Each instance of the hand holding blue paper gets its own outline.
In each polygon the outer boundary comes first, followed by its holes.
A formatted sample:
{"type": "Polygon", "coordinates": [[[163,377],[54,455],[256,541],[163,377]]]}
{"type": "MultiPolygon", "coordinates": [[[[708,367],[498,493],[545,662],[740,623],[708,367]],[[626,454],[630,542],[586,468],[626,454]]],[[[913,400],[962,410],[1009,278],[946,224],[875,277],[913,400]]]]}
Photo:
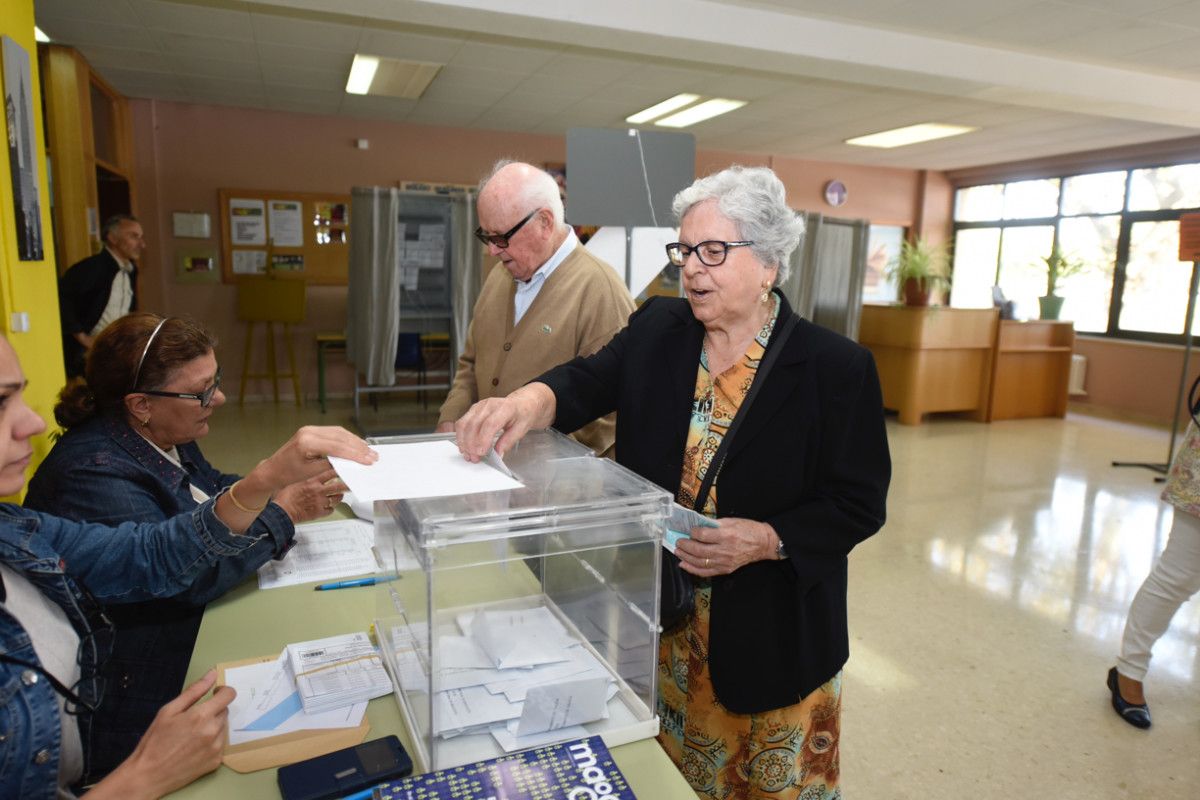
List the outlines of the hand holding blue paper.
{"type": "Polygon", "coordinates": [[[682,539],[691,538],[690,531],[696,527],[719,527],[719,522],[691,509],[672,503],[671,512],[666,523],[667,529],[664,535],[663,546],[671,552],[675,552],[677,542],[682,539]]]}

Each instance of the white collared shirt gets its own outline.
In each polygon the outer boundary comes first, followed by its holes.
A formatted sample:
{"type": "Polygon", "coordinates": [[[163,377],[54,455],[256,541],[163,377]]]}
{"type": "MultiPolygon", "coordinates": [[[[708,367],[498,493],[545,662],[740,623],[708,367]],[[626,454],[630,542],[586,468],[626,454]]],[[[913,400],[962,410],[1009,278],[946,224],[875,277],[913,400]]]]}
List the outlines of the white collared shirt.
{"type": "Polygon", "coordinates": [[[133,270],[133,263],[122,258],[111,249],[106,247],[108,251],[118,263],[120,270],[113,278],[107,303],[97,323],[90,332],[90,336],[96,336],[111,323],[129,313],[132,305],[133,293],[130,276],[133,270]]]}
{"type": "MultiPolygon", "coordinates": [[[[186,472],[187,470],[182,464],[177,447],[172,447],[169,451],[164,450],[139,431],[139,435],[157,451],[161,455],[173,464],[186,472]]],[[[188,484],[190,492],[194,500],[198,503],[203,503],[211,497],[198,488],[188,479],[188,484]]]]}
{"type": "Polygon", "coordinates": [[[578,245],[578,240],[572,228],[568,227],[568,236],[555,252],[534,274],[529,280],[524,282],[516,280],[516,292],[514,298],[514,326],[518,324],[533,302],[546,280],[552,273],[578,245]]]}

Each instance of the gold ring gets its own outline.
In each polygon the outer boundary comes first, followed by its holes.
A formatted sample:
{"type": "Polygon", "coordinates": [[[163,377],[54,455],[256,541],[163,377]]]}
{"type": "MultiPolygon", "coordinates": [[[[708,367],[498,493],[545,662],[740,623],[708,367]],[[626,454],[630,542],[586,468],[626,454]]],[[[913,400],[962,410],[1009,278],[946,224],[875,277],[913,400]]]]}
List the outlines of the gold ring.
{"type": "Polygon", "coordinates": [[[705,568],[709,568],[711,562],[711,558],[706,558],[705,563],[705,568]]]}
{"type": "Polygon", "coordinates": [[[334,505],[332,496],[327,496],[326,506],[327,510],[332,510],[334,505]]]}

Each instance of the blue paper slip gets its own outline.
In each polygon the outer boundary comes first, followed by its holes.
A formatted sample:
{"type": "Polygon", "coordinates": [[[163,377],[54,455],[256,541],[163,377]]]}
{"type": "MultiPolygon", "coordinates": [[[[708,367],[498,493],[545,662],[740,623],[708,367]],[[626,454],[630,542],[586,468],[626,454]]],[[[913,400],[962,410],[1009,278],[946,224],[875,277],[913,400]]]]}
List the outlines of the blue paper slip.
{"type": "Polygon", "coordinates": [[[683,507],[676,503],[672,503],[671,511],[666,523],[667,529],[664,535],[663,546],[671,552],[675,552],[677,542],[681,539],[690,538],[691,529],[697,527],[719,527],[719,522],[705,516],[694,510],[683,507]]]}

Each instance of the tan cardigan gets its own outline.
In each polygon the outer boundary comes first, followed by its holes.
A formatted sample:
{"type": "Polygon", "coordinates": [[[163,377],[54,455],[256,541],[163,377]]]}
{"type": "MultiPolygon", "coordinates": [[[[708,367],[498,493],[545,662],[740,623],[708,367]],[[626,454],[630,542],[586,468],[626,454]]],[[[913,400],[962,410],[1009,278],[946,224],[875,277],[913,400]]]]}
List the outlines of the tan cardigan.
{"type": "MultiPolygon", "coordinates": [[[[439,423],[458,420],[477,400],[509,394],[551,368],[580,355],[589,355],[600,349],[624,326],[636,306],[616,272],[579,244],[549,276],[518,325],[513,326],[515,283],[510,274],[499,264],[490,272],[476,304],[453,386],[440,410],[439,423]]],[[[574,437],[603,456],[613,445],[615,418],[611,414],[580,429],[574,437]]]]}

